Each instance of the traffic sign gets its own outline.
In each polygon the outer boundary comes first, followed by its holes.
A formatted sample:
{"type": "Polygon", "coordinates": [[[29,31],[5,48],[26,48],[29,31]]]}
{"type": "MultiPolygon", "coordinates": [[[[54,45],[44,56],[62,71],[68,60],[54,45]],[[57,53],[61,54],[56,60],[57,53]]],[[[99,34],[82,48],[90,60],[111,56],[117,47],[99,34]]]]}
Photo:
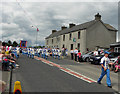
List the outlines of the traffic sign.
{"type": "Polygon", "coordinates": [[[76,38],[73,38],[73,42],[76,42],[76,38]]]}

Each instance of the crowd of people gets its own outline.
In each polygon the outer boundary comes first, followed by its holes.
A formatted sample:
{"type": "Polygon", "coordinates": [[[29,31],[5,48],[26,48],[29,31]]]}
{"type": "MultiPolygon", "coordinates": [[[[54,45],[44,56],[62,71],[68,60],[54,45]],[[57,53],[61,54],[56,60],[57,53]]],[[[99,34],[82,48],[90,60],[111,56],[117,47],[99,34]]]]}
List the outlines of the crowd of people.
{"type": "MultiPolygon", "coordinates": [[[[27,55],[28,57],[33,59],[35,55],[36,56],[41,57],[45,59],[48,59],[49,55],[50,56],[54,58],[59,60],[64,58],[67,57],[68,57],[68,49],[66,48],[58,49],[60,48],[51,48],[53,49],[49,48],[35,48],[37,49],[33,48],[28,48],[26,49],[27,51],[27,55]]],[[[77,47],[74,51],[73,48],[70,52],[71,54],[71,58],[72,60],[75,59],[75,61],[80,62],[82,61],[81,54],[80,50],[77,50],[77,47]]]]}
{"type": "MultiPolygon", "coordinates": [[[[16,64],[17,60],[19,57],[20,52],[19,51],[19,47],[5,46],[0,45],[0,70],[3,71],[10,71],[11,69],[15,69],[19,67],[19,66],[20,65],[16,64]]],[[[1,84],[0,88],[0,92],[4,91],[6,86],[6,82],[5,82],[1,80],[0,81],[0,86],[1,84]]]]}
{"type": "Polygon", "coordinates": [[[0,62],[2,63],[1,66],[2,64],[1,69],[4,71],[10,71],[10,66],[13,66],[11,67],[15,68],[17,68],[15,67],[20,65],[16,64],[16,61],[19,57],[19,47],[15,47],[14,50],[12,46],[1,46],[0,55],[0,62]]]}
{"type": "Polygon", "coordinates": [[[31,48],[27,48],[27,55],[28,57],[33,59],[35,55],[36,56],[41,57],[45,59],[47,59],[49,55],[50,56],[51,56],[56,59],[60,60],[60,59],[68,56],[68,50],[66,48],[62,48],[61,50],[58,48],[52,48],[54,49],[46,48],[36,48],[38,49],[31,48]]]}

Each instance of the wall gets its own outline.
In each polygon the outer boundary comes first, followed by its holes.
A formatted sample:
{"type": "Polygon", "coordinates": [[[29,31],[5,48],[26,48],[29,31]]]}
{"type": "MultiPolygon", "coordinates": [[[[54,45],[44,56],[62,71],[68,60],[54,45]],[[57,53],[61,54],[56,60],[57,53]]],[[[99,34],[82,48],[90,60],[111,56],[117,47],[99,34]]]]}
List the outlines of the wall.
{"type": "Polygon", "coordinates": [[[86,35],[87,39],[86,37],[87,41],[86,39],[87,42],[86,47],[90,49],[91,50],[95,50],[96,45],[97,46],[100,46],[109,48],[111,43],[117,42],[116,41],[116,32],[112,31],[110,31],[107,29],[106,28],[99,20],[98,22],[95,23],[97,24],[95,24],[89,28],[87,30],[87,37],[86,35]]]}

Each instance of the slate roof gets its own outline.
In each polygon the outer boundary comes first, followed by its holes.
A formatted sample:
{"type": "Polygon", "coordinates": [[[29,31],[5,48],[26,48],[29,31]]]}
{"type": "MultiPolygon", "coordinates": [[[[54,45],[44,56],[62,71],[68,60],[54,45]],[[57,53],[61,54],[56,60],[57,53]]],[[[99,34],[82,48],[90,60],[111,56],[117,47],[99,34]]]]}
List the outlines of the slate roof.
{"type": "Polygon", "coordinates": [[[83,30],[88,28],[94,24],[99,21],[101,21],[106,28],[111,31],[117,31],[115,28],[108,24],[103,23],[101,20],[93,20],[79,25],[74,26],[71,28],[69,28],[55,32],[56,33],[51,34],[47,37],[46,38],[46,39],[56,37],[60,35],[66,34],[72,32],[79,30],[83,30]]]}

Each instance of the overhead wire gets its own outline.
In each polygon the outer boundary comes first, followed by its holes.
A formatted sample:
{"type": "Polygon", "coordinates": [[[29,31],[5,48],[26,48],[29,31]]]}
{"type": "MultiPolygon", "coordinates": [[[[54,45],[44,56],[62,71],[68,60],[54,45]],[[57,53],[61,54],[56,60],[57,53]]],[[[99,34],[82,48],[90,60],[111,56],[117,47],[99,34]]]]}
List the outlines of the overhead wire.
{"type": "Polygon", "coordinates": [[[29,15],[27,11],[26,11],[18,0],[16,0],[16,1],[22,10],[23,10],[24,14],[26,14],[26,17],[31,21],[32,25],[36,27],[37,28],[38,28],[36,24],[35,25],[33,20],[29,15]]]}
{"type": "MultiPolygon", "coordinates": [[[[39,29],[36,24],[35,25],[33,20],[29,15],[27,11],[26,11],[18,0],[16,0],[16,1],[22,10],[23,10],[24,14],[26,14],[26,17],[31,21],[32,25],[32,27],[36,27],[38,33],[39,30],[39,29]]],[[[41,33],[40,34],[40,35],[47,36],[41,33]]],[[[36,37],[37,38],[37,34],[36,37]]],[[[38,39],[36,39],[36,40],[37,40],[38,39]]],[[[39,35],[39,34],[38,34],[38,35],[39,35]]]]}
{"type": "MultiPolygon", "coordinates": [[[[36,24],[35,24],[33,20],[29,15],[28,13],[21,4],[18,0],[16,0],[16,1],[22,10],[23,10],[24,14],[26,14],[27,19],[29,19],[31,21],[32,25],[32,27],[36,27],[37,31],[38,29],[37,33],[39,30],[39,29],[36,24]]],[[[40,32],[41,35],[45,36],[47,35],[45,35],[41,33],[40,32]]],[[[22,0],[21,2],[23,3],[22,0]]]]}

